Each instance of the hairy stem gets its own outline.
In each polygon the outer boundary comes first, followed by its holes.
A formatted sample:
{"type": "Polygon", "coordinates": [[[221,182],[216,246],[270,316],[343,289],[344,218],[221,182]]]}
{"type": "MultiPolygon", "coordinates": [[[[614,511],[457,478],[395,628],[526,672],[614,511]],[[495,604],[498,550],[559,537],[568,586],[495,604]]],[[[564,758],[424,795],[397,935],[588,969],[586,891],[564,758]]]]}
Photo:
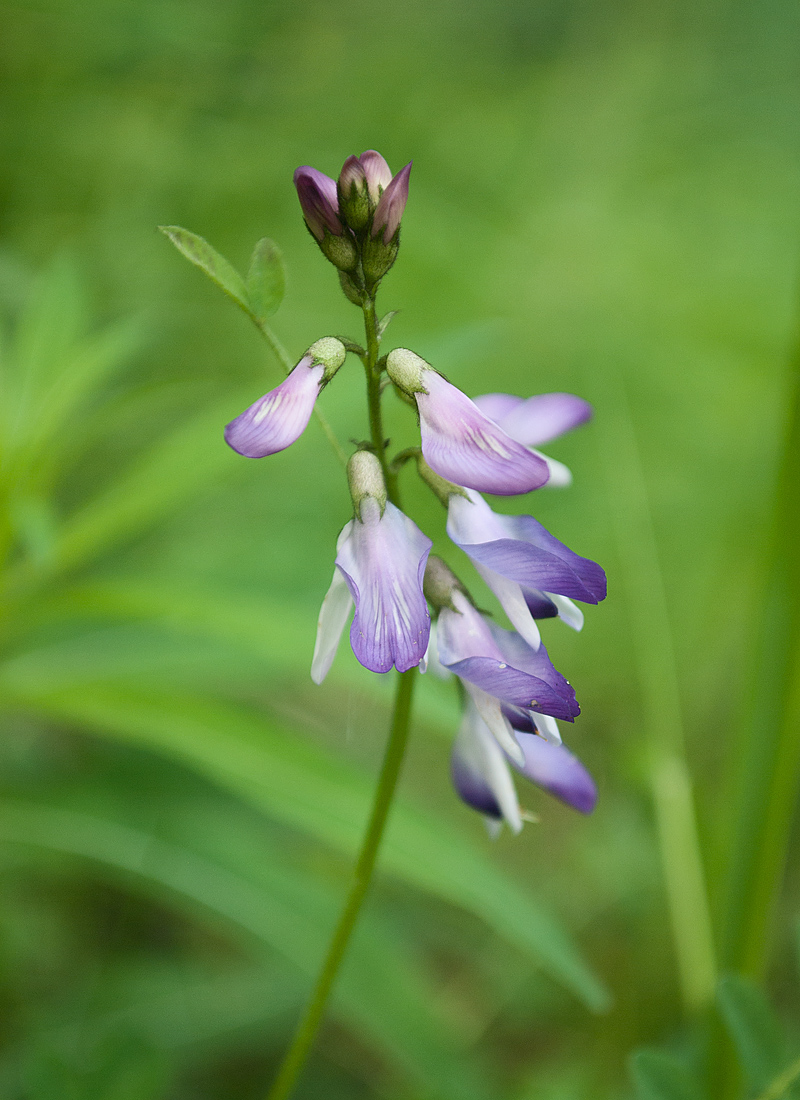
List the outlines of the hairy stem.
{"type": "Polygon", "coordinates": [[[381,399],[381,372],[377,365],[378,361],[380,340],[378,330],[374,296],[366,299],[363,306],[366,341],[366,356],[367,392],[371,438],[372,444],[381,465],[389,499],[399,508],[399,499],[396,474],[388,462],[382,418],[381,399]]]}
{"type": "Polygon", "coordinates": [[[378,851],[397,784],[409,732],[412,698],[416,668],[397,675],[397,688],[391,729],[368,826],[363,840],[346,903],[336,928],[309,1002],[267,1100],[286,1100],[291,1094],[316,1036],[332,987],[344,956],[372,877],[378,851]]]}

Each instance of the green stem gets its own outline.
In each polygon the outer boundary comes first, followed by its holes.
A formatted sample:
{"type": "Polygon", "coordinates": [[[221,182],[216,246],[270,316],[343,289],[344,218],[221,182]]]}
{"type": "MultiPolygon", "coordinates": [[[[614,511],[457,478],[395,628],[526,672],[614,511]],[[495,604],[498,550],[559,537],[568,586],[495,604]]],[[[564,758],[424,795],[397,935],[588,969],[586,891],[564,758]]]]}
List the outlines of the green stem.
{"type": "Polygon", "coordinates": [[[382,373],[377,365],[378,361],[380,340],[377,329],[377,318],[374,297],[367,297],[363,306],[366,340],[366,358],[367,392],[371,437],[373,448],[381,464],[389,498],[399,508],[399,500],[396,475],[390,466],[387,458],[381,408],[381,385],[382,373]]]}
{"type": "Polygon", "coordinates": [[[286,1100],[291,1094],[316,1036],[332,987],[345,953],[371,880],[379,847],[396,787],[408,737],[416,667],[406,672],[398,674],[396,695],[391,731],[384,758],[369,822],[355,869],[349,893],[311,997],[267,1100],[286,1100]]]}
{"type": "MultiPolygon", "coordinates": [[[[262,320],[258,320],[249,314],[259,330],[266,340],[287,375],[291,372],[294,366],[288,352],[269,325],[262,320]]],[[[315,405],[314,415],[327,438],[338,460],[344,467],[347,463],[347,457],[328,421],[315,405]]]]}
{"type": "Polygon", "coordinates": [[[646,484],[624,385],[620,377],[609,396],[605,412],[607,477],[628,609],[647,732],[648,769],[683,1002],[687,1012],[694,1013],[711,1003],[715,982],[715,960],[708,899],[689,770],[687,765],[678,679],[667,598],[664,588],[646,484]]]}
{"type": "Polygon", "coordinates": [[[766,583],[757,657],[753,664],[753,688],[746,725],[737,755],[739,768],[732,805],[733,838],[724,908],[723,965],[758,980],[762,978],[768,957],[773,910],[779,894],[800,777],[800,532],[798,489],[800,485],[800,346],[790,364],[785,406],[788,414],[768,540],[766,583]]]}

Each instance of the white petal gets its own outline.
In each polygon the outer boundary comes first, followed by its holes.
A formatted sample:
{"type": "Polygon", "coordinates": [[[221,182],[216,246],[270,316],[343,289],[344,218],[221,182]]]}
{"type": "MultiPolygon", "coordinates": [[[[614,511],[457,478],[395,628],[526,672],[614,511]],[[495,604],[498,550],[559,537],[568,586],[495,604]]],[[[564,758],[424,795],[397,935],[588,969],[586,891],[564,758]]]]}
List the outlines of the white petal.
{"type": "Polygon", "coordinates": [[[499,745],[512,760],[520,764],[524,763],[524,753],[515,738],[510,724],[502,712],[499,700],[469,682],[461,680],[473,700],[478,712],[499,745]]]}
{"type": "Polygon", "coordinates": [[[541,643],[541,636],[537,625],[527,605],[521,587],[518,583],[505,578],[477,562],[474,562],[475,567],[486,583],[495,594],[509,619],[518,632],[534,650],[538,650],[541,643]]]}
{"type": "Polygon", "coordinates": [[[530,449],[546,462],[550,472],[550,476],[545,486],[547,488],[564,488],[568,487],[572,484],[573,478],[571,470],[564,464],[542,453],[534,448],[530,449]]]}
{"type": "Polygon", "coordinates": [[[312,680],[319,685],[323,682],[332,664],[337,651],[341,636],[353,605],[353,600],[343,576],[337,566],[334,570],[333,580],[321,606],[314,652],[311,669],[312,680]]]}
{"type": "Polygon", "coordinates": [[[584,616],[582,611],[570,598],[549,592],[545,595],[555,604],[558,609],[559,618],[576,631],[581,631],[584,624],[584,616]]]}
{"type": "Polygon", "coordinates": [[[538,731],[545,741],[552,743],[561,744],[562,741],[558,725],[555,719],[548,715],[536,713],[534,719],[538,731]]]}
{"type": "Polygon", "coordinates": [[[458,735],[457,745],[471,769],[482,777],[495,799],[504,818],[514,833],[520,833],[522,822],[514,783],[504,754],[477,708],[469,705],[458,735]]]}

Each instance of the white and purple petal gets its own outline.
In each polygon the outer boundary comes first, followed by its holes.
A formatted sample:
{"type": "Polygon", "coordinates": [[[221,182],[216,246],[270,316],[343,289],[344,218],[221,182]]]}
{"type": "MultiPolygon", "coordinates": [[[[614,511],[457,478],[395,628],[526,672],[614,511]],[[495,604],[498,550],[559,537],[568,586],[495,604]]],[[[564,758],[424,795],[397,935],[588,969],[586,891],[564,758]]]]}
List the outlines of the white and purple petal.
{"type": "Polygon", "coordinates": [[[430,617],[422,590],[423,574],[432,543],[411,520],[390,503],[386,503],[382,516],[378,502],[372,496],[360,501],[361,518],[350,522],[340,536],[336,564],[342,573],[357,607],[350,632],[351,644],[359,662],[373,671],[383,673],[395,666],[400,671],[406,671],[424,659],[429,639],[430,617]]]}
{"type": "Polygon", "coordinates": [[[353,605],[353,599],[344,577],[339,568],[335,566],[332,582],[321,606],[311,670],[311,678],[316,684],[321,684],[327,675],[335,657],[344,628],[353,605]]]}
{"type": "MultiPolygon", "coordinates": [[[[496,820],[505,819],[516,834],[521,830],[522,822],[516,794],[505,756],[472,702],[468,701],[454,745],[451,760],[451,773],[455,789],[464,802],[485,815],[496,820]]],[[[523,753],[520,770],[525,766],[523,753]]]]}
{"type": "Polygon", "coordinates": [[[561,744],[549,742],[532,733],[519,733],[517,737],[524,755],[524,763],[520,765],[514,762],[516,769],[525,777],[563,802],[584,814],[589,814],[594,810],[597,800],[597,790],[591,775],[582,763],[561,744]]]}
{"type": "Polygon", "coordinates": [[[547,464],[527,448],[512,439],[492,420],[481,412],[469,398],[435,371],[423,370],[422,383],[426,392],[414,392],[420,416],[422,450],[425,460],[435,472],[455,484],[480,491],[501,495],[510,495],[528,492],[545,484],[549,475],[547,464]]]}
{"type": "Polygon", "coordinates": [[[527,588],[558,594],[591,603],[599,603],[606,595],[606,575],[599,565],[576,554],[553,536],[532,516],[507,516],[494,513],[480,497],[473,493],[467,498],[453,494],[450,498],[447,527],[450,538],[477,563],[527,588]]]}
{"type": "Polygon", "coordinates": [[[325,367],[306,355],[283,382],[252,405],[225,427],[225,440],[232,449],[245,457],[258,458],[279,452],[294,443],[304,430],[309,420],[323,380],[325,367]]]}
{"type": "Polygon", "coordinates": [[[546,393],[525,399],[506,394],[495,394],[478,396],[474,402],[485,414],[497,422],[507,434],[519,442],[531,447],[543,444],[586,422],[592,416],[592,406],[579,396],[566,393],[546,393]]]}
{"type": "Polygon", "coordinates": [[[379,202],[381,195],[388,187],[392,180],[392,172],[383,156],[375,150],[366,150],[359,159],[363,169],[370,199],[374,205],[379,202]]]}

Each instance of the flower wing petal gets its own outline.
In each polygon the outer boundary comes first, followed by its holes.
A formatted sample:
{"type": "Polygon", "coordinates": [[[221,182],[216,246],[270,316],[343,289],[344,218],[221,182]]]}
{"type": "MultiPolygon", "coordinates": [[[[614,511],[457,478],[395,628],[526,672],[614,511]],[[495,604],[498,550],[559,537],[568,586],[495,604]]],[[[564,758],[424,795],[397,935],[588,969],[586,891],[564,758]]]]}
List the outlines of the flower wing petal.
{"type": "Polygon", "coordinates": [[[519,733],[517,737],[524,753],[524,764],[515,766],[522,775],[563,802],[585,814],[591,813],[597,803],[597,790],[591,775],[582,763],[562,745],[546,741],[534,734],[519,733]]]}
{"type": "Polygon", "coordinates": [[[533,396],[508,409],[501,422],[501,426],[512,438],[528,446],[539,446],[586,422],[592,416],[592,406],[580,397],[566,393],[547,393],[533,396]]]}
{"type": "Polygon", "coordinates": [[[353,605],[353,599],[343,575],[337,566],[335,567],[332,582],[321,606],[311,670],[311,678],[316,684],[321,684],[327,675],[335,657],[343,630],[353,605]]]}

